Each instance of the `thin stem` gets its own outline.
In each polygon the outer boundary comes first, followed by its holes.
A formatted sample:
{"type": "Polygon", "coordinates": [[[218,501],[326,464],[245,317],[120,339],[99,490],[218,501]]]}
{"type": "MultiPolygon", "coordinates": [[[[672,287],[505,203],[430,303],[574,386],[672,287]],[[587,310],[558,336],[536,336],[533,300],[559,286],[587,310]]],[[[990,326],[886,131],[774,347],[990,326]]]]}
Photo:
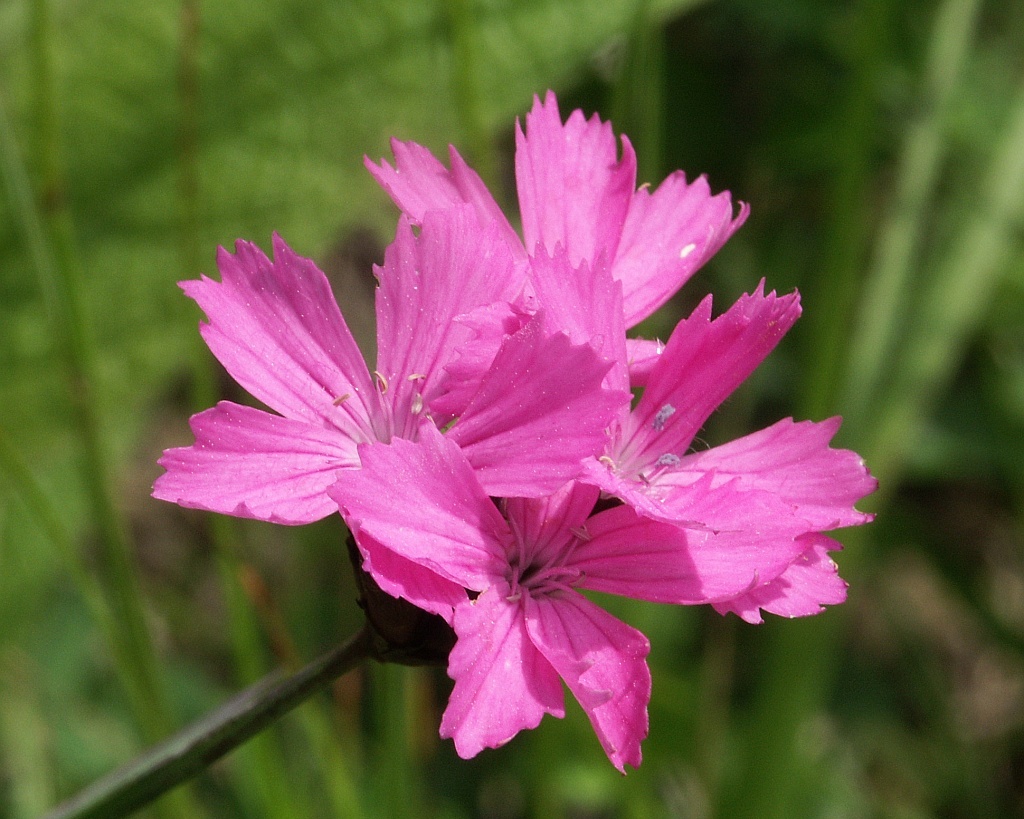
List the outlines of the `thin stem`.
{"type": "Polygon", "coordinates": [[[100,780],[47,814],[43,819],[114,819],[127,815],[204,770],[216,761],[283,716],[343,674],[374,655],[369,629],[365,628],[344,644],[323,655],[293,675],[282,679],[279,673],[272,674],[237,695],[215,711],[157,746],[144,755],[100,780]]]}

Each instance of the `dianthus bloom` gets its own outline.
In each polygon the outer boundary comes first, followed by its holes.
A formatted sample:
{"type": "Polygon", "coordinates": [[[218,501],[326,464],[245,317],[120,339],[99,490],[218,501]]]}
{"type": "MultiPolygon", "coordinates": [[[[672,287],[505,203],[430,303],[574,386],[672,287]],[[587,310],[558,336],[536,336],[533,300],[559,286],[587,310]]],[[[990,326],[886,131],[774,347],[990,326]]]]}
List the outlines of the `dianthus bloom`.
{"type": "Polygon", "coordinates": [[[517,258],[564,249],[573,268],[584,262],[592,265],[602,256],[614,279],[622,283],[625,327],[631,328],[666,302],[726,241],[745,221],[749,209],[744,203],[735,217],[728,192],[712,195],[705,176],[688,183],[684,172],[673,173],[652,193],[646,185],[636,189],[636,157],[628,138],[623,135],[621,159],[611,125],[576,109],[563,125],[554,93],[549,91],[543,103],[538,98],[526,118],[525,134],[517,122],[515,167],[523,234],[521,241],[478,175],[468,166],[453,147],[449,149],[451,169],[445,168],[426,148],[411,142],[391,141],[396,164],[367,162],[367,167],[405,214],[418,223],[431,211],[470,203],[484,224],[495,224],[517,258]]]}
{"type": "Polygon", "coordinates": [[[678,324],[665,345],[626,338],[626,331],[670,298],[747,218],[745,204],[735,213],[728,193],[711,194],[706,181],[673,174],[653,192],[636,186],[634,153],[623,136],[621,158],[611,126],[575,110],[564,124],[550,92],[516,131],[516,174],[523,229],[521,240],[478,177],[452,148],[449,170],[418,144],[393,141],[395,163],[366,164],[402,210],[398,231],[377,274],[378,363],[371,376],[356,348],[322,273],[276,238],[273,262],[247,242],[220,256],[221,282],[204,279],[182,285],[210,317],[202,336],[233,377],[274,413],[225,402],[192,418],[196,444],[166,452],[154,495],[186,505],[285,523],[304,523],[340,510],[355,539],[365,570],[385,592],[443,617],[457,636],[447,666],[455,685],[440,728],[464,758],[504,743],[548,714],[563,716],[562,680],[580,702],[615,768],[640,764],[650,690],[647,638],[583,596],[588,589],[665,604],[708,604],[756,623],[765,611],[787,616],[811,615],[845,599],[846,587],[828,553],[841,547],[824,532],[870,519],[853,506],[876,486],[858,455],[829,447],[840,420],[798,423],[788,419],[720,447],[693,449],[696,436],[711,414],[769,354],[800,315],[799,297],[756,289],[714,318],[710,296],[678,324]]]}
{"type": "MultiPolygon", "coordinates": [[[[455,602],[450,620],[458,638],[447,668],[456,685],[441,723],[441,735],[453,738],[460,756],[471,757],[483,748],[501,746],[521,730],[535,727],[545,713],[564,716],[561,677],[584,708],[611,762],[619,769],[640,764],[651,681],[646,659],[650,647],[644,635],[610,615],[579,592],[588,589],[662,603],[693,604],[734,600],[789,572],[788,587],[819,601],[840,602],[846,592],[825,552],[839,545],[792,522],[786,537],[778,526],[769,538],[750,537],[761,509],[734,502],[729,492],[719,499],[718,521],[729,528],[716,532],[646,519],[624,504],[594,512],[600,493],[596,487],[570,482],[548,498],[489,498],[460,449],[429,426],[417,440],[360,446],[363,469],[342,473],[332,493],[341,501],[348,522],[361,540],[371,539],[401,558],[435,572],[437,581],[431,591],[439,601],[455,602]],[[791,572],[798,560],[806,578],[791,572]]],[[[417,603],[433,609],[421,586],[408,594],[417,603]]]]}
{"type": "Polygon", "coordinates": [[[447,668],[456,685],[441,725],[464,757],[501,744],[548,713],[562,715],[560,677],[584,707],[610,759],[618,768],[639,763],[650,686],[646,638],[586,600],[579,590],[591,589],[659,602],[709,605],[757,623],[763,610],[787,616],[811,615],[845,599],[847,589],[827,553],[841,547],[822,532],[870,520],[853,505],[876,486],[858,455],[828,446],[840,422],[796,423],[788,419],[730,444],[700,451],[689,451],[704,422],[775,346],[800,315],[798,295],[764,294],[763,285],[713,320],[710,296],[679,324],[664,347],[626,339],[624,331],[666,301],[747,217],[746,205],[734,218],[728,194],[711,195],[703,178],[689,185],[680,172],[669,177],[653,194],[635,188],[635,161],[627,138],[619,160],[610,125],[575,112],[562,124],[553,94],[527,116],[526,133],[517,128],[516,168],[524,237],[522,243],[473,171],[450,149],[450,170],[415,143],[392,142],[396,163],[367,164],[407,217],[420,222],[437,210],[472,204],[482,225],[495,225],[517,259],[527,259],[527,286],[503,325],[508,329],[537,316],[578,343],[588,342],[613,362],[604,383],[612,391],[644,388],[636,407],[621,403],[601,447],[585,458],[581,476],[546,498],[495,497],[479,486],[462,452],[432,432],[413,442],[359,447],[363,470],[341,474],[332,490],[374,576],[387,588],[450,620],[458,638],[447,668]],[[402,576],[410,563],[435,573],[431,586],[402,576]]]}
{"type": "Polygon", "coordinates": [[[200,330],[212,352],[240,385],[278,414],[226,401],[191,418],[196,444],[166,451],[160,462],[167,472],[156,481],[153,496],[186,506],[286,524],[308,523],[339,511],[327,494],[338,470],[359,468],[358,443],[415,437],[424,418],[444,428],[455,420],[451,411],[438,409],[446,402],[459,408],[458,423],[450,430],[492,495],[535,495],[549,493],[580,472],[582,459],[604,440],[604,428],[627,397],[600,387],[609,366],[589,345],[572,344],[564,333],[547,331],[542,313],[525,322],[512,334],[488,333],[495,343],[487,359],[461,360],[462,379],[451,379],[447,367],[476,333],[471,316],[515,297],[523,289],[523,272],[493,228],[481,227],[466,208],[455,208],[427,215],[417,236],[404,218],[377,274],[378,365],[371,377],[322,272],[275,236],[273,262],[251,243],[238,242],[235,255],[219,252],[220,283],[205,277],[181,285],[210,317],[200,330]]]}

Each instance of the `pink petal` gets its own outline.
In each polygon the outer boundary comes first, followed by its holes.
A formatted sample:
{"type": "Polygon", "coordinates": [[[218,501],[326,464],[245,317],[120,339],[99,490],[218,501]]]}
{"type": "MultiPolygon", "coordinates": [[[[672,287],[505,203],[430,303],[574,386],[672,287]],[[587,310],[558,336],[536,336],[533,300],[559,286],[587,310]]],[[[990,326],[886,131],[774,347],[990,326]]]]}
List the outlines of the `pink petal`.
{"type": "Polygon", "coordinates": [[[420,413],[441,393],[448,378],[444,368],[460,349],[481,331],[455,321],[459,316],[499,302],[508,303],[523,289],[524,277],[493,224],[481,227],[468,206],[460,205],[448,210],[426,213],[419,235],[415,235],[407,218],[400,219],[395,241],[386,250],[384,266],[376,270],[380,283],[377,293],[378,341],[378,372],[385,382],[395,421],[394,435],[410,438],[420,413]]]}
{"type": "Polygon", "coordinates": [[[167,472],[155,481],[152,496],[188,507],[286,524],[302,524],[320,519],[337,511],[337,505],[326,493],[339,471],[350,470],[359,465],[355,442],[335,430],[270,414],[260,410],[222,401],[215,407],[193,416],[190,422],[196,441],[193,446],[167,450],[159,462],[167,472]]]}
{"type": "Polygon", "coordinates": [[[516,123],[516,178],[523,226],[524,244],[528,253],[535,255],[538,244],[551,254],[559,244],[567,250],[574,266],[583,260],[594,261],[603,253],[607,259],[613,259],[635,186],[636,160],[628,140],[623,140],[623,156],[619,162],[616,141],[610,124],[602,122],[596,115],[587,121],[578,109],[562,124],[555,95],[549,91],[543,104],[536,97],[531,112],[526,115],[526,135],[516,123]]]}
{"type": "Polygon", "coordinates": [[[463,414],[475,394],[479,391],[483,381],[507,336],[517,333],[533,318],[533,314],[525,311],[519,303],[495,303],[462,315],[455,320],[473,333],[472,339],[459,346],[456,357],[444,367],[447,374],[444,393],[429,402],[430,412],[439,426],[463,414]]]}
{"type": "Polygon", "coordinates": [[[505,500],[505,515],[520,544],[528,551],[523,557],[521,564],[548,565],[556,562],[577,537],[578,532],[592,512],[601,494],[596,487],[570,481],[554,494],[539,498],[511,498],[505,500]]]}
{"type": "Polygon", "coordinates": [[[530,639],[564,680],[587,714],[610,761],[622,773],[627,765],[638,767],[642,758],[640,745],[648,731],[647,705],[650,697],[651,679],[645,658],[649,652],[649,643],[643,634],[620,621],[580,595],[567,592],[526,599],[526,621],[530,639]]]}
{"type": "Polygon", "coordinates": [[[565,250],[559,245],[551,255],[540,248],[531,261],[530,278],[536,298],[551,330],[564,332],[574,344],[590,344],[602,357],[614,363],[604,384],[610,389],[627,392],[630,387],[626,363],[625,328],[623,324],[622,286],[613,279],[602,257],[590,263],[584,261],[572,266],[565,250]]]}
{"type": "Polygon", "coordinates": [[[636,338],[626,338],[627,358],[631,387],[646,387],[653,370],[665,348],[665,344],[658,340],[651,340],[636,338]]]}
{"type": "Polygon", "coordinates": [[[365,436],[372,436],[369,423],[375,399],[364,360],[343,319],[324,274],[309,260],[298,256],[275,234],[273,240],[275,259],[272,263],[254,244],[238,241],[235,256],[221,249],[217,257],[222,279],[219,283],[206,277],[180,285],[210,317],[199,329],[212,352],[246,391],[284,416],[321,425],[326,421],[346,430],[354,438],[360,429],[365,436]],[[339,408],[336,401],[348,395],[339,408]]]}
{"type": "Polygon", "coordinates": [[[416,223],[421,224],[427,212],[434,210],[446,210],[467,203],[472,205],[481,225],[493,223],[513,254],[521,259],[526,257],[520,240],[481,179],[464,161],[453,146],[449,148],[451,167],[450,171],[425,148],[415,143],[392,139],[391,145],[395,160],[394,168],[384,159],[378,166],[365,157],[364,164],[379,184],[384,188],[401,211],[416,223]]]}
{"type": "Polygon", "coordinates": [[[639,517],[628,507],[622,506],[600,512],[585,523],[587,538],[576,545],[568,565],[582,573],[581,587],[654,602],[685,604],[699,604],[735,597],[782,573],[807,547],[800,539],[783,533],[763,533],[750,524],[735,530],[712,531],[692,529],[639,517]]]}
{"type": "Polygon", "coordinates": [[[466,590],[461,586],[383,546],[364,531],[355,531],[354,536],[363,559],[362,568],[370,574],[381,589],[392,596],[403,598],[420,608],[441,616],[451,625],[455,607],[468,599],[466,590]]]}
{"type": "Polygon", "coordinates": [[[580,460],[604,449],[606,426],[630,396],[605,390],[600,386],[611,365],[599,359],[590,345],[573,346],[563,333],[551,335],[543,332],[543,316],[539,316],[505,341],[479,391],[447,436],[460,445],[488,494],[495,496],[537,496],[551,493],[580,473],[580,460]]]}
{"type": "Polygon", "coordinates": [[[826,552],[841,549],[841,544],[823,535],[812,534],[800,539],[804,545],[812,544],[777,578],[733,599],[718,602],[713,605],[719,613],[733,612],[749,623],[762,623],[761,610],[789,618],[818,614],[824,610],[823,606],[843,603],[847,595],[847,584],[838,576],[838,568],[826,552]]]}
{"type": "Polygon", "coordinates": [[[725,313],[712,321],[710,295],[701,303],[691,316],[678,324],[652,373],[641,400],[631,415],[614,458],[624,472],[639,472],[658,463],[662,456],[681,456],[713,410],[743,382],[777,344],[800,315],[798,294],[779,297],[773,292],[763,295],[763,283],[755,293],[743,296],[725,313]]]}
{"type": "Polygon", "coordinates": [[[747,218],[749,207],[742,203],[735,219],[729,193],[724,191],[712,197],[706,178],[702,176],[688,184],[684,172],[675,172],[663,181],[653,194],[644,186],[633,195],[613,265],[613,275],[623,282],[626,327],[632,327],[662,305],[701,267],[711,258],[747,218]]]}
{"type": "Polygon", "coordinates": [[[454,739],[458,754],[463,758],[473,757],[484,748],[502,746],[521,730],[535,728],[545,714],[564,717],[564,703],[562,687],[557,673],[529,639],[522,611],[522,599],[514,602],[507,599],[508,585],[487,589],[473,601],[460,605],[455,612],[454,627],[459,639],[449,656],[448,675],[456,681],[440,726],[440,736],[454,739]]]}
{"type": "Polygon", "coordinates": [[[481,487],[462,451],[428,422],[423,424],[418,442],[395,438],[391,444],[372,443],[358,447],[363,468],[339,473],[337,482],[329,490],[351,528],[366,533],[385,547],[459,585],[479,591],[489,586],[495,578],[503,578],[507,567],[507,549],[511,536],[506,521],[481,487]]]}
{"type": "Polygon", "coordinates": [[[824,530],[861,524],[871,520],[872,516],[853,509],[855,503],[876,489],[878,483],[869,473],[861,457],[853,451],[829,448],[829,442],[838,430],[841,420],[837,417],[820,423],[806,421],[798,423],[785,419],[765,429],[723,445],[684,456],[679,465],[660,479],[663,484],[690,483],[703,473],[712,473],[715,487],[731,480],[738,488],[767,490],[795,507],[795,512],[807,522],[809,530],[824,530]]]}

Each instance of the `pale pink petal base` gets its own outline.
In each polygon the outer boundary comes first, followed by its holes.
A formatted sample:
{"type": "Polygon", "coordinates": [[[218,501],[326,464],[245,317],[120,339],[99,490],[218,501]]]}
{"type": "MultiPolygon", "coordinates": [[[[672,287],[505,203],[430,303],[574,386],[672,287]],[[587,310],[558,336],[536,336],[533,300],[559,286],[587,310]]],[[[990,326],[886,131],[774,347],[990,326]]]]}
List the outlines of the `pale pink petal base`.
{"type": "MultiPolygon", "coordinates": [[[[482,331],[457,320],[465,314],[512,301],[522,289],[525,277],[491,223],[481,227],[466,205],[426,214],[418,235],[404,216],[400,219],[394,242],[387,248],[383,267],[375,268],[380,283],[376,296],[378,348],[377,376],[387,385],[386,398],[393,408],[394,436],[411,437],[418,418],[448,386],[449,374],[444,367],[460,355],[462,348],[482,331]]],[[[477,373],[463,372],[462,376],[477,383],[492,362],[482,359],[477,373]]],[[[492,332],[499,333],[503,327],[499,324],[492,332]]]]}
{"type": "Polygon", "coordinates": [[[633,387],[646,387],[656,364],[665,348],[665,344],[658,340],[652,340],[637,338],[626,338],[627,360],[630,382],[633,387]]]}

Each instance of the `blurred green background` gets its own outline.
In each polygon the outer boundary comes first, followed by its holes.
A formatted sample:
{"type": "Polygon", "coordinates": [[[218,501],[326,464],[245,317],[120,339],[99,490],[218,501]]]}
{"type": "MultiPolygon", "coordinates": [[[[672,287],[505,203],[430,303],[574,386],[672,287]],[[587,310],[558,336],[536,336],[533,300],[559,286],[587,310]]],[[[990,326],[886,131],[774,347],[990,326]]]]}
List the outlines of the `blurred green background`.
{"type": "Polygon", "coordinates": [[[883,488],[862,506],[879,514],[871,527],[840,533],[850,601],[814,619],[749,626],[711,612],[607,600],[608,607],[651,637],[654,688],[644,766],[622,779],[609,765],[579,708],[468,762],[436,735],[449,684],[442,671],[373,666],[352,674],[149,813],[160,817],[253,817],[798,817],[1011,817],[1024,813],[1024,3],[970,0],[778,0],[523,0],[269,0],[265,2],[0,0],[0,816],[34,817],[275,667],[300,665],[360,627],[339,519],[296,530],[188,512],[148,497],[162,448],[190,443],[186,417],[220,397],[242,398],[199,342],[196,310],[174,283],[213,270],[214,248],[243,236],[268,248],[272,230],[325,267],[354,331],[372,337],[372,276],[397,215],[361,165],[386,154],[389,136],[461,149],[513,213],[512,124],[549,87],[563,106],[601,112],[637,146],[643,182],[681,168],[753,205],[749,222],[644,332],[662,336],[701,295],[714,291],[719,309],[766,277],[769,288],[802,290],[805,315],[781,347],[715,417],[701,437],[716,444],[785,416],[846,418],[837,443],[863,453],[883,488]]]}

